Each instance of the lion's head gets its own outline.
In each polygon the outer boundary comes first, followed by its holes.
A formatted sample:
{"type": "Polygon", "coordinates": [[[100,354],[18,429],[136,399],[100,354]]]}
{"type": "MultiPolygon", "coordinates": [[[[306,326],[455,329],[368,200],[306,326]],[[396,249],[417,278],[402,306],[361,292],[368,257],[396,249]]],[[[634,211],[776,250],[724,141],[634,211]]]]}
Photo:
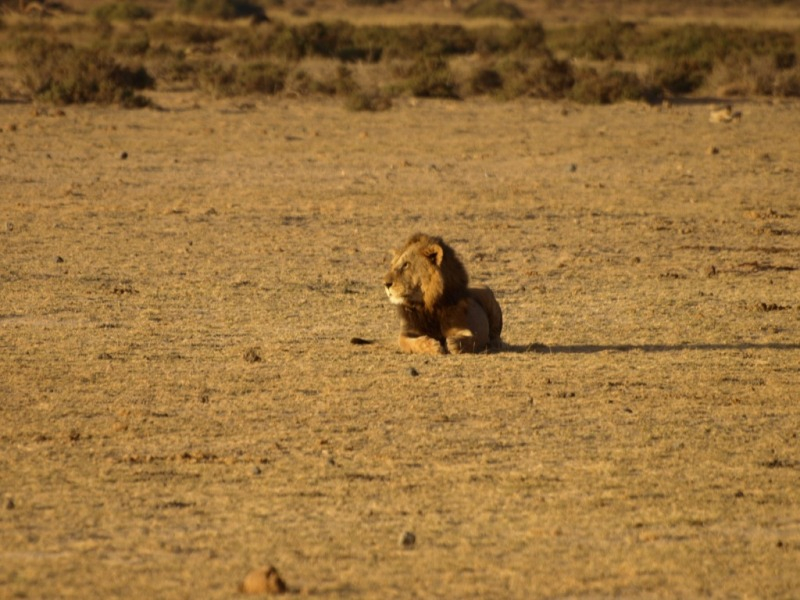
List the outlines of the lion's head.
{"type": "Polygon", "coordinates": [[[443,242],[442,238],[419,233],[410,237],[401,250],[395,251],[390,268],[384,279],[385,289],[391,303],[396,305],[433,311],[439,305],[456,303],[467,294],[468,276],[466,270],[453,249],[443,242]]]}

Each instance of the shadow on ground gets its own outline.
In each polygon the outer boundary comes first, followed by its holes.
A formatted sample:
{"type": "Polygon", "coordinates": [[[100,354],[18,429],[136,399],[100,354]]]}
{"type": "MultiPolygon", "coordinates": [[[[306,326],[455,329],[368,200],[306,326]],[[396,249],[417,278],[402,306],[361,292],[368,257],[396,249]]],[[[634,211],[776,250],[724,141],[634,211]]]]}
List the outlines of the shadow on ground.
{"type": "Polygon", "coordinates": [[[650,353],[693,351],[732,351],[755,350],[800,350],[800,344],[794,343],[735,343],[729,344],[719,343],[655,344],[611,344],[607,345],[599,344],[549,345],[536,343],[525,345],[508,344],[500,352],[554,354],[589,354],[605,352],[629,352],[636,351],[650,353]]]}

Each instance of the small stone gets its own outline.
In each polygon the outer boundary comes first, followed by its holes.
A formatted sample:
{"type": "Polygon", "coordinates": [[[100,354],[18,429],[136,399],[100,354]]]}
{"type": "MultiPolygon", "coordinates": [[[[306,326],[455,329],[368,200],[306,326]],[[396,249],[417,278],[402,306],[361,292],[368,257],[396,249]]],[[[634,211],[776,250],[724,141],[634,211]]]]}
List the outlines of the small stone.
{"type": "Polygon", "coordinates": [[[239,592],[247,594],[284,594],[287,590],[287,586],[274,567],[270,565],[251,571],[245,578],[239,587],[239,592]]]}
{"type": "Polygon", "coordinates": [[[8,510],[12,510],[15,508],[15,504],[13,498],[9,497],[7,497],[4,504],[6,509],[8,510]]]}
{"type": "Polygon", "coordinates": [[[251,473],[256,476],[261,474],[262,473],[261,469],[257,466],[253,466],[251,469],[251,473]]]}
{"type": "Polygon", "coordinates": [[[573,163],[572,163],[568,165],[566,170],[571,173],[574,172],[576,172],[578,168],[577,164],[573,163]]]}
{"type": "Polygon", "coordinates": [[[706,276],[709,277],[713,277],[717,275],[717,270],[715,266],[711,265],[707,268],[706,272],[706,276]]]}
{"type": "Polygon", "coordinates": [[[64,259],[60,256],[56,256],[55,262],[58,263],[64,263],[64,259]]]}
{"type": "Polygon", "coordinates": [[[416,537],[414,533],[410,531],[406,531],[401,534],[399,541],[400,546],[407,549],[414,547],[416,542],[416,537]]]}
{"type": "Polygon", "coordinates": [[[720,151],[718,147],[714,146],[711,146],[707,148],[706,153],[709,155],[715,155],[719,154],[720,151]]]}
{"type": "Polygon", "coordinates": [[[409,375],[413,377],[415,377],[419,376],[419,373],[414,367],[410,367],[408,370],[409,375]]]}
{"type": "Polygon", "coordinates": [[[253,363],[260,362],[262,359],[259,353],[258,348],[251,348],[246,351],[244,355],[244,359],[246,362],[253,363]]]}
{"type": "Polygon", "coordinates": [[[120,157],[121,160],[125,160],[128,158],[128,154],[126,151],[122,151],[124,152],[121,152],[120,157]]]}

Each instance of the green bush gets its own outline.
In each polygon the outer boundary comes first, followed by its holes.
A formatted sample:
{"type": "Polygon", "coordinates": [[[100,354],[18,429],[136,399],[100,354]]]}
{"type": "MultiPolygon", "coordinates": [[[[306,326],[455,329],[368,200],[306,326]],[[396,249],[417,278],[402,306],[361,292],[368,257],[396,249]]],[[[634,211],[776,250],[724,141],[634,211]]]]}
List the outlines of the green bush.
{"type": "Polygon", "coordinates": [[[143,67],[133,68],[122,66],[101,50],[77,48],[68,43],[52,42],[39,38],[30,38],[18,41],[16,49],[17,61],[25,85],[35,97],[59,104],[96,102],[102,104],[117,103],[127,107],[141,107],[149,104],[147,99],[135,93],[135,91],[152,87],[154,81],[143,67]]]}

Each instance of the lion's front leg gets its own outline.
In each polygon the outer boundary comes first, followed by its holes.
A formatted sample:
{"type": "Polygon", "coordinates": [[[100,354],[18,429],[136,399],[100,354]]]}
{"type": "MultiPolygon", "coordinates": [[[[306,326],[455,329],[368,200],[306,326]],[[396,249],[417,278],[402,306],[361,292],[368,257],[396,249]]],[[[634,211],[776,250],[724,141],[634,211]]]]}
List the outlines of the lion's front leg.
{"type": "Polygon", "coordinates": [[[411,353],[436,355],[445,353],[445,349],[439,341],[434,338],[425,335],[415,336],[409,336],[405,334],[400,334],[399,341],[400,348],[405,352],[411,353]]]}

